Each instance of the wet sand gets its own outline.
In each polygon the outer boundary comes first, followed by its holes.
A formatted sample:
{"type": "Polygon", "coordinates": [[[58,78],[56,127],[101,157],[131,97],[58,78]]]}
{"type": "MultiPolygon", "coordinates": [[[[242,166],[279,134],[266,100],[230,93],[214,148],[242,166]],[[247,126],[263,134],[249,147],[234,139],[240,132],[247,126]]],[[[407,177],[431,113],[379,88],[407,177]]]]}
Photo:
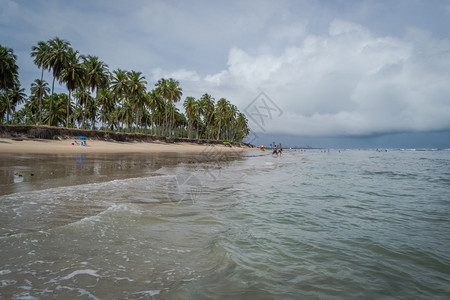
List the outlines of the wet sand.
{"type": "Polygon", "coordinates": [[[67,141],[9,141],[5,143],[0,142],[0,195],[59,187],[94,183],[133,178],[159,175],[160,169],[164,167],[173,166],[182,163],[197,167],[208,161],[217,161],[220,165],[222,161],[238,159],[246,152],[241,149],[218,146],[184,145],[170,145],[147,143],[117,143],[93,141],[88,142],[88,146],[77,146],[67,145],[67,141]]]}

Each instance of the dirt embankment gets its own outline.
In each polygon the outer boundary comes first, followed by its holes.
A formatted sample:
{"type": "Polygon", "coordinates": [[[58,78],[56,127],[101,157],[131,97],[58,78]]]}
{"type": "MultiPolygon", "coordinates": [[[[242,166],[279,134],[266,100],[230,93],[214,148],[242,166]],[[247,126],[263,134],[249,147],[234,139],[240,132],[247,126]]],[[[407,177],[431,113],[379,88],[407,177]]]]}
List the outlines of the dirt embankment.
{"type": "MultiPolygon", "coordinates": [[[[46,139],[50,140],[71,139],[75,138],[77,136],[84,136],[88,139],[106,141],[131,142],[135,141],[144,142],[151,142],[158,141],[168,143],[189,143],[204,144],[208,142],[206,140],[202,140],[183,138],[173,138],[161,137],[152,135],[136,133],[107,132],[98,130],[88,130],[65,128],[44,126],[22,125],[0,125],[0,137],[4,138],[21,139],[46,139]]],[[[246,143],[236,142],[231,142],[228,144],[238,147],[247,147],[252,148],[252,145],[246,143]]],[[[209,144],[223,144],[223,141],[210,140],[209,144]]]]}

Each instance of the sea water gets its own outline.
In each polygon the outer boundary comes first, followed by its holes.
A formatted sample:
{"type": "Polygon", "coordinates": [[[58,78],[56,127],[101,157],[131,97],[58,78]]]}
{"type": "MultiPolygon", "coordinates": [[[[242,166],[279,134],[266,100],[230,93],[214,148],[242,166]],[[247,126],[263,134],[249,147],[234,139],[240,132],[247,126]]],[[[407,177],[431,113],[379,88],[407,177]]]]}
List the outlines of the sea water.
{"type": "Polygon", "coordinates": [[[0,230],[0,299],[336,299],[450,299],[450,151],[398,151],[378,152],[374,150],[286,150],[281,157],[271,157],[270,152],[254,151],[228,158],[222,155],[204,157],[183,155],[164,156],[155,154],[62,156],[30,154],[1,155],[0,230]]]}

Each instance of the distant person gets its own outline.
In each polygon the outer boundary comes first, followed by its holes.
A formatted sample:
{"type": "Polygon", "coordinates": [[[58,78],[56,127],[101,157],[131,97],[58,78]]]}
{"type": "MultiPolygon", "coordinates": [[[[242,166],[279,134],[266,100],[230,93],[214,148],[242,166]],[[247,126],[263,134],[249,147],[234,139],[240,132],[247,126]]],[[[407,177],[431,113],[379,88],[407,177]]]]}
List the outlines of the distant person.
{"type": "Polygon", "coordinates": [[[278,152],[277,147],[275,144],[273,148],[272,157],[275,153],[276,156],[278,156],[278,152]]]}

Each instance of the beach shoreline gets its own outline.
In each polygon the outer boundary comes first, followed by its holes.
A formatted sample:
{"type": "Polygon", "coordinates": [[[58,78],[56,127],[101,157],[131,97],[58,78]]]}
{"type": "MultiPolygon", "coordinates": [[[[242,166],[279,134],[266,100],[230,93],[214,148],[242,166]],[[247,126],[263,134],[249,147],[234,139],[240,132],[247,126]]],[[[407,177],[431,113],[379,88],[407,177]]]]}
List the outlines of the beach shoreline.
{"type": "Polygon", "coordinates": [[[60,139],[56,140],[20,138],[0,138],[0,153],[92,153],[198,153],[213,150],[223,152],[239,152],[251,150],[253,148],[245,147],[230,146],[214,144],[198,144],[185,142],[173,143],[169,143],[158,141],[149,142],[141,141],[126,142],[112,141],[94,140],[86,139],[86,145],[80,145],[81,140],[69,139],[60,139]]]}

